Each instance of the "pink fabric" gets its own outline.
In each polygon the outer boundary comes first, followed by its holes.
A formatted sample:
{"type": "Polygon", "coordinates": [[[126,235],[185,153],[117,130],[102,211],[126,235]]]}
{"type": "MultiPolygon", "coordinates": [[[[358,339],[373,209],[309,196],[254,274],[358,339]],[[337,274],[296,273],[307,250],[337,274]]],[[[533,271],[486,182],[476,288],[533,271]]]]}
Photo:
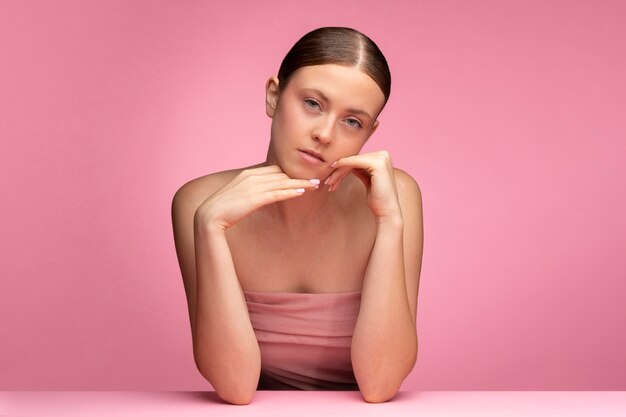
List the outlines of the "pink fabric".
{"type": "Polygon", "coordinates": [[[262,369],[258,389],[277,390],[359,390],[353,371],[350,356],[352,336],[360,308],[361,292],[331,293],[244,292],[251,321],[260,347],[262,360],[262,369]]]}

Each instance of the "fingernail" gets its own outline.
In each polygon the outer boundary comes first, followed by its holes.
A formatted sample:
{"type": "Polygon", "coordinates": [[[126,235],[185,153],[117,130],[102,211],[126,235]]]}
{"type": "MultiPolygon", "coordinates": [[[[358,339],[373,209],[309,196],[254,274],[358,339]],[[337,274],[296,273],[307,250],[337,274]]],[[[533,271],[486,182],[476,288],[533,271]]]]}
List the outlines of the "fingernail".
{"type": "Polygon", "coordinates": [[[317,185],[312,189],[318,189],[319,187],[319,185],[317,185]]]}
{"type": "Polygon", "coordinates": [[[334,161],[330,166],[332,168],[334,168],[337,162],[338,161],[334,161]]]}
{"type": "Polygon", "coordinates": [[[328,184],[328,183],[330,179],[330,177],[327,177],[324,182],[324,184],[328,184]]]}
{"type": "Polygon", "coordinates": [[[316,184],[316,185],[320,184],[320,180],[318,179],[311,179],[309,180],[312,184],[316,184]]]}
{"type": "Polygon", "coordinates": [[[305,191],[305,189],[303,188],[299,188],[295,190],[296,192],[300,193],[304,193],[305,191]]]}

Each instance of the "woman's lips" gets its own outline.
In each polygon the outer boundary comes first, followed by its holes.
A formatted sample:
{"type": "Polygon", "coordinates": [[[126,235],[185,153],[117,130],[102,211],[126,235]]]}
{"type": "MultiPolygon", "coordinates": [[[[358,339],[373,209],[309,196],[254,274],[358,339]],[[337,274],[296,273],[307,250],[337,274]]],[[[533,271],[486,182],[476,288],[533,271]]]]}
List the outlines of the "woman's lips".
{"type": "Polygon", "coordinates": [[[307,162],[308,162],[314,165],[320,165],[324,164],[324,161],[323,161],[318,158],[303,151],[299,150],[298,151],[298,152],[301,158],[307,162]]]}

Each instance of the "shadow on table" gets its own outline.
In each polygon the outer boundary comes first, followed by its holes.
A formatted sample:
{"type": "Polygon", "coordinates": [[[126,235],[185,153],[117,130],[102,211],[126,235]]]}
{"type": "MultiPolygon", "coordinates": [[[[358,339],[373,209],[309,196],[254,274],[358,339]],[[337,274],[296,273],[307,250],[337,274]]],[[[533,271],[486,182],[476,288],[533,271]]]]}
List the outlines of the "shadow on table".
{"type": "Polygon", "coordinates": [[[180,391],[173,394],[182,399],[187,399],[193,402],[201,403],[212,402],[220,403],[225,404],[231,404],[221,399],[214,391],[180,391]]]}
{"type": "MultiPolygon", "coordinates": [[[[192,402],[202,403],[213,402],[224,404],[230,404],[219,397],[215,391],[182,391],[178,392],[171,392],[170,394],[182,399],[186,399],[192,402]]],[[[420,395],[419,391],[399,391],[389,402],[395,402],[414,401],[420,395]]],[[[360,401],[365,402],[360,395],[360,394],[353,391],[341,391],[347,394],[356,395],[354,398],[360,401]]],[[[285,391],[289,393],[294,391],[285,391]]],[[[330,391],[334,393],[339,391],[330,391]]],[[[275,393],[278,391],[271,391],[275,393]]],[[[299,392],[305,392],[304,390],[299,392]]]]}

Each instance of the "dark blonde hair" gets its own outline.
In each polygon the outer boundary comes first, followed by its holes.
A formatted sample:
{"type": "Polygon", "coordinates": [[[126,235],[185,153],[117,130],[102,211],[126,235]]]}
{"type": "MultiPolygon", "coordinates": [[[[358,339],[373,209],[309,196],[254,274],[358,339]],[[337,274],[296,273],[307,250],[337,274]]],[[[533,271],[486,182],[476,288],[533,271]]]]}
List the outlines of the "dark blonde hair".
{"type": "Polygon", "coordinates": [[[283,59],[278,72],[279,88],[281,92],[286,88],[290,78],[297,69],[306,66],[329,64],[338,64],[358,68],[372,78],[384,93],[385,105],[390,95],[391,85],[391,75],[386,59],[378,47],[369,37],[354,29],[346,27],[321,27],[306,34],[296,42],[283,59]]]}

